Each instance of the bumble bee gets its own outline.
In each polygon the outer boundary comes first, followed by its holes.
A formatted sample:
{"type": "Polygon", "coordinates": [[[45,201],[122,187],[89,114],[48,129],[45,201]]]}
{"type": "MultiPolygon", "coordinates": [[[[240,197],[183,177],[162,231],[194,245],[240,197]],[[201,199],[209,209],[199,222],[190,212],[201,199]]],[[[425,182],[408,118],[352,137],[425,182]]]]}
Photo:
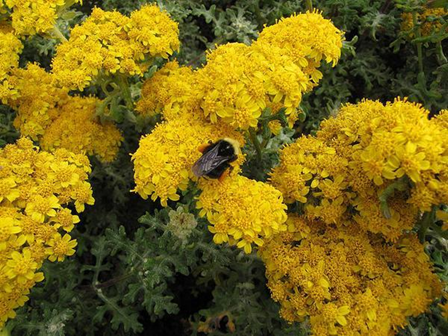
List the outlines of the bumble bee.
{"type": "Polygon", "coordinates": [[[232,168],[230,163],[235,161],[241,152],[239,143],[235,140],[226,138],[213,142],[209,141],[209,143],[199,147],[199,151],[202,151],[202,156],[194,164],[192,168],[193,173],[198,177],[205,176],[215,179],[223,179],[228,168],[232,168]]]}

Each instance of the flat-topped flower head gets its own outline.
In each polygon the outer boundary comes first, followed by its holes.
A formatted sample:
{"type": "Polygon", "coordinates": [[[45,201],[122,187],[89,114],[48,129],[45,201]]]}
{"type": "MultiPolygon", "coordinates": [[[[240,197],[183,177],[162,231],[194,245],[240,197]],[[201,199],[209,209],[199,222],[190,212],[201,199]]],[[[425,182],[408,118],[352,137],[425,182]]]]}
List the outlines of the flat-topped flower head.
{"type": "Polygon", "coordinates": [[[0,329],[6,320],[15,316],[14,310],[24,304],[31,288],[38,282],[43,280],[43,273],[38,272],[45,260],[61,261],[75,253],[76,240],[72,240],[69,233],[80,220],[66,205],[73,202],[78,212],[84,211],[85,204],[91,205],[94,201],[90,184],[86,181],[91,170],[87,156],[80,154],[75,154],[64,149],[57,149],[52,153],[41,151],[28,138],[21,138],[14,144],[9,144],[0,150],[0,269],[2,270],[0,278],[0,329]]]}
{"type": "Polygon", "coordinates": [[[217,245],[231,241],[247,253],[251,253],[253,246],[262,246],[264,240],[279,232],[286,230],[286,210],[281,193],[270,185],[249,179],[240,175],[232,175],[221,181],[204,179],[199,182],[199,187],[202,191],[198,198],[197,207],[200,211],[200,215],[207,218],[210,224],[209,229],[214,235],[213,240],[217,245]]]}
{"type": "Polygon", "coordinates": [[[188,114],[189,118],[196,119],[205,119],[199,107],[198,89],[196,87],[197,78],[196,73],[190,67],[180,66],[177,61],[172,61],[167,63],[150,78],[144,82],[142,89],[141,98],[136,105],[136,111],[140,114],[146,116],[152,116],[161,113],[164,119],[168,121],[183,117],[188,114]]]}
{"type": "Polygon", "coordinates": [[[53,61],[53,72],[61,85],[74,89],[82,90],[86,87],[99,75],[107,75],[142,76],[150,64],[150,60],[156,57],[166,58],[179,48],[178,31],[177,23],[171,20],[167,14],[161,11],[157,5],[145,5],[140,9],[131,13],[130,18],[115,11],[109,12],[95,7],[90,16],[81,24],[74,27],[71,32],[69,40],[60,44],[57,48],[56,55],[53,61]]]}
{"type": "Polygon", "coordinates": [[[282,18],[277,24],[264,28],[258,39],[259,42],[281,47],[285,54],[293,58],[295,62],[303,67],[307,65],[309,60],[319,63],[323,60],[330,63],[334,66],[340,58],[343,38],[340,30],[336,28],[330,20],[326,19],[317,11],[299,14],[286,18],[282,18]]]}
{"type": "Polygon", "coordinates": [[[311,332],[315,335],[367,334],[392,335],[396,329],[405,325],[408,317],[417,315],[427,311],[432,300],[441,294],[442,284],[433,272],[429,260],[416,236],[411,234],[403,236],[395,245],[387,244],[381,237],[363,232],[352,223],[339,227],[330,226],[318,221],[309,221],[292,213],[288,220],[288,231],[280,233],[266,240],[259,253],[266,266],[266,274],[273,299],[281,304],[280,315],[289,322],[302,321],[308,317],[311,325],[311,332]]]}
{"type": "Polygon", "coordinates": [[[342,107],[336,117],[323,121],[316,137],[301,137],[294,143],[283,148],[280,152],[280,165],[274,168],[271,174],[271,183],[283,193],[286,203],[300,202],[305,204],[304,208],[305,214],[308,218],[323,220],[327,224],[343,225],[346,217],[351,216],[362,229],[375,233],[382,233],[389,241],[397,241],[404,231],[412,229],[420,213],[430,211],[432,206],[447,203],[447,184],[448,148],[445,140],[448,136],[444,111],[437,117],[429,120],[429,113],[421,105],[398,99],[393,102],[383,103],[365,100],[355,105],[349,104],[342,107]]]}
{"type": "Polygon", "coordinates": [[[162,205],[167,206],[168,200],[177,201],[180,197],[177,191],[186,189],[189,181],[196,178],[191,170],[193,165],[201,155],[198,147],[210,141],[214,142],[223,138],[232,138],[244,145],[244,140],[241,134],[224,124],[213,125],[200,120],[191,119],[187,117],[168,121],[158,124],[152,132],[141,139],[139,148],[132,156],[134,164],[134,179],[136,183],[135,191],[139,193],[145,199],[150,196],[152,200],[160,199],[162,205]]]}
{"type": "Polygon", "coordinates": [[[207,52],[207,63],[196,71],[170,63],[145,82],[142,93],[142,98],[137,105],[137,110],[143,114],[162,113],[167,120],[181,113],[188,113],[195,118],[200,114],[213,124],[224,123],[237,130],[256,129],[264,110],[269,106],[274,114],[283,108],[291,128],[298,117],[298,110],[303,94],[312,90],[323,76],[317,69],[320,65],[322,57],[334,64],[338,61],[342,44],[342,34],[330,21],[325,19],[318,13],[308,13],[291,17],[264,29],[259,39],[249,46],[242,43],[228,43],[207,52]]]}
{"type": "MultiPolygon", "coordinates": [[[[76,3],[81,3],[83,0],[72,0],[68,1],[62,0],[34,0],[30,1],[18,0],[4,0],[3,10],[7,7],[11,12],[12,27],[13,27],[16,35],[32,35],[46,33],[53,29],[60,13],[64,9],[76,3]]],[[[2,0],[0,3],[0,15],[2,11],[2,0]]]]}

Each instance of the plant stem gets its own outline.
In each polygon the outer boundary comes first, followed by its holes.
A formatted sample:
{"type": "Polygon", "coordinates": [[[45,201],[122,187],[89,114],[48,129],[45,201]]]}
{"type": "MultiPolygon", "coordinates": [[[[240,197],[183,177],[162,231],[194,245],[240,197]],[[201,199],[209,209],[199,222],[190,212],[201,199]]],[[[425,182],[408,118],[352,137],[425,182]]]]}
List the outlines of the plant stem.
{"type": "Polygon", "coordinates": [[[121,276],[116,277],[108,280],[95,286],[98,289],[102,288],[106,288],[114,285],[133,276],[134,276],[135,270],[121,276]]]}
{"type": "Polygon", "coordinates": [[[438,41],[436,44],[436,49],[437,57],[439,64],[439,65],[443,65],[447,63],[448,63],[448,61],[445,55],[444,54],[441,41],[438,41]]]}
{"type": "Polygon", "coordinates": [[[253,143],[257,154],[257,158],[261,161],[262,157],[262,153],[260,143],[255,132],[254,128],[250,128],[249,130],[250,138],[252,142],[253,143]]]}
{"type": "Polygon", "coordinates": [[[312,0],[306,0],[306,6],[308,11],[312,12],[313,10],[312,0]]]}
{"type": "Polygon", "coordinates": [[[261,12],[259,6],[259,0],[258,0],[253,3],[253,8],[256,18],[256,20],[258,24],[258,29],[260,29],[260,31],[263,27],[263,23],[264,23],[263,17],[261,14],[261,12]]]}
{"type": "MultiPolygon", "coordinates": [[[[416,42],[418,59],[419,68],[419,72],[424,74],[423,62],[422,43],[418,42],[417,44],[416,42]]],[[[416,36],[417,38],[421,38],[421,33],[420,26],[418,26],[417,17],[417,12],[414,10],[412,13],[413,20],[413,24],[416,29],[416,36]]]]}
{"type": "Polygon", "coordinates": [[[98,105],[97,103],[95,115],[94,113],[93,118],[95,118],[99,117],[101,121],[103,117],[104,119],[106,109],[107,107],[110,103],[113,97],[112,96],[108,96],[100,103],[98,105]]]}
{"type": "Polygon", "coordinates": [[[55,37],[63,42],[67,42],[68,41],[67,39],[62,33],[56,25],[52,28],[51,32],[55,37]]]}
{"type": "Polygon", "coordinates": [[[122,75],[118,75],[117,80],[117,82],[120,87],[124,99],[126,103],[126,107],[130,110],[133,110],[134,106],[132,99],[131,93],[129,89],[129,84],[126,77],[122,75]]]}
{"type": "Polygon", "coordinates": [[[435,220],[436,208],[437,207],[433,207],[431,211],[429,212],[424,213],[422,218],[420,222],[420,228],[418,232],[418,235],[420,242],[424,243],[426,233],[428,229],[435,220]]]}
{"type": "Polygon", "coordinates": [[[408,180],[406,176],[404,176],[397,180],[386,188],[384,190],[379,196],[379,198],[381,209],[383,215],[386,219],[390,219],[392,216],[389,208],[387,202],[388,198],[392,196],[395,192],[396,191],[401,191],[405,190],[408,184],[408,180]]]}

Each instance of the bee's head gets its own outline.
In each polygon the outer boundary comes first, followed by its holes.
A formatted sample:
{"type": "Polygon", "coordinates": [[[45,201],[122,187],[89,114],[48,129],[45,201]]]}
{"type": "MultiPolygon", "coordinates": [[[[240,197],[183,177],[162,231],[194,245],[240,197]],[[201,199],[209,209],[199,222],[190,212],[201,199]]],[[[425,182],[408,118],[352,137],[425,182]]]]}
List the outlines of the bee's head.
{"type": "Polygon", "coordinates": [[[229,138],[223,138],[222,140],[230,144],[233,148],[235,152],[235,155],[240,155],[241,153],[241,148],[240,144],[237,140],[229,138]]]}

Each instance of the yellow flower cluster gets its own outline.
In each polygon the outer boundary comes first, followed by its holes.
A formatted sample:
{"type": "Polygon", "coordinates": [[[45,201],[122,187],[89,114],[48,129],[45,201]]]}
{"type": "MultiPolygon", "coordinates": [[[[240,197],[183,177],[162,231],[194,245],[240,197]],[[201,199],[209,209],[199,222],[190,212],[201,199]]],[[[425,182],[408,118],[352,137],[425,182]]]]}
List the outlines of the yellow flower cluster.
{"type": "Polygon", "coordinates": [[[13,68],[18,67],[19,55],[23,48],[21,41],[13,34],[12,28],[8,25],[4,23],[0,23],[0,80],[3,79],[10,69],[13,68]]]}
{"type": "Polygon", "coordinates": [[[139,10],[132,13],[130,17],[124,16],[117,12],[107,12],[95,7],[85,22],[73,28],[69,40],[59,45],[53,63],[53,71],[61,85],[73,89],[83,90],[93,80],[99,76],[112,74],[137,75],[142,75],[151,63],[151,58],[158,57],[166,58],[179,48],[178,31],[177,23],[171,20],[167,14],[161,11],[157,5],[145,5],[139,10]]]}
{"type": "Polygon", "coordinates": [[[76,97],[69,97],[59,109],[59,116],[49,125],[40,141],[42,148],[51,152],[58,148],[64,148],[76,153],[85,153],[89,155],[97,155],[102,162],[110,162],[114,160],[118,152],[121,143],[123,139],[121,133],[113,123],[109,121],[100,122],[95,118],[96,108],[101,102],[98,98],[92,97],[76,97]]]}
{"type": "Polygon", "coordinates": [[[292,214],[288,219],[288,231],[277,235],[265,243],[260,249],[260,255],[266,265],[266,274],[273,299],[281,304],[280,314],[287,322],[302,321],[309,316],[312,333],[319,336],[334,335],[394,335],[398,329],[407,324],[407,317],[420,315],[427,310],[432,300],[441,294],[442,287],[439,279],[432,271],[429,260],[416,236],[410,234],[404,236],[394,245],[386,244],[381,237],[364,232],[351,223],[337,228],[318,221],[311,222],[292,214]]]}
{"type": "Polygon", "coordinates": [[[322,122],[321,128],[316,137],[303,137],[281,151],[281,164],[272,171],[271,176],[272,184],[282,192],[287,203],[298,201],[305,204],[305,214],[310,218],[318,218],[329,224],[344,225],[345,219],[355,210],[354,220],[365,230],[384,234],[389,240],[394,241],[400,237],[402,231],[413,227],[420,211],[429,211],[432,206],[448,202],[448,129],[444,123],[446,113],[437,119],[428,120],[428,111],[419,105],[402,100],[398,100],[385,104],[366,100],[356,105],[345,105],[336,117],[322,122]]]}
{"type": "Polygon", "coordinates": [[[235,244],[240,248],[244,249],[245,253],[251,253],[253,243],[258,246],[262,246],[266,238],[270,238],[274,234],[286,230],[285,222],[287,218],[286,207],[283,203],[283,198],[280,192],[268,184],[249,179],[243,176],[235,174],[221,181],[201,179],[199,185],[202,190],[196,206],[200,211],[200,216],[206,217],[209,223],[209,230],[214,234],[213,241],[217,244],[228,242],[235,244]]]}
{"type": "MultiPolygon", "coordinates": [[[[417,19],[421,26],[421,35],[426,36],[430,35],[433,31],[438,33],[442,27],[442,24],[440,18],[444,17],[448,15],[448,11],[443,8],[426,8],[421,14],[417,12],[417,19]]],[[[412,13],[403,13],[401,19],[402,19],[401,28],[402,31],[407,31],[411,30],[414,26],[413,17],[412,13]]],[[[413,33],[409,35],[411,38],[415,37],[413,33]]]]}
{"type": "Polygon", "coordinates": [[[9,95],[9,99],[2,96],[9,105],[17,110],[17,116],[14,122],[14,126],[21,131],[22,136],[27,136],[40,141],[43,149],[52,151],[56,148],[65,148],[75,153],[85,153],[89,155],[97,155],[101,160],[106,162],[111,161],[115,158],[122,140],[121,133],[111,121],[101,123],[95,118],[96,106],[102,102],[98,99],[91,97],[73,97],[68,94],[68,88],[58,88],[54,75],[46,71],[35,64],[29,64],[26,69],[14,69],[8,79],[9,83],[13,86],[17,93],[16,98],[9,95]]]}
{"type": "Polygon", "coordinates": [[[180,46],[178,26],[176,22],[170,19],[169,15],[165,12],[161,11],[157,5],[144,5],[138,10],[131,13],[129,23],[124,27],[131,45],[131,48],[137,51],[136,58],[142,60],[147,55],[151,57],[160,57],[167,59],[174,51],[178,50],[180,46]]]}
{"type": "Polygon", "coordinates": [[[265,28],[256,42],[249,46],[239,43],[230,43],[219,47],[207,54],[207,65],[193,73],[189,68],[179,68],[174,64],[168,65],[145,84],[141,100],[137,109],[142,115],[168,111],[181,109],[184,104],[188,105],[187,110],[201,111],[211,123],[224,122],[236,129],[246,130],[251,127],[256,127],[264,109],[268,107],[275,113],[284,107],[291,126],[297,118],[297,109],[301,101],[302,94],[309,91],[316,86],[322,75],[317,69],[323,59],[334,64],[339,60],[342,43],[342,34],[330,21],[325,19],[317,12],[308,12],[285,19],[270,27],[265,28]],[[185,86],[190,87],[190,91],[182,92],[185,86]],[[165,80],[161,87],[157,84],[165,80]],[[169,96],[173,93],[180,93],[178,95],[169,96]]]}
{"type": "Polygon", "coordinates": [[[441,110],[438,115],[436,115],[432,121],[438,125],[443,128],[448,129],[448,109],[443,109],[445,110],[441,110]]]}
{"type": "Polygon", "coordinates": [[[21,42],[14,34],[11,27],[5,24],[0,23],[0,102],[5,103],[7,102],[7,98],[12,96],[16,96],[17,92],[13,89],[11,84],[6,78],[7,74],[14,68],[18,67],[19,63],[19,55],[24,47],[21,42]]]}
{"type": "Polygon", "coordinates": [[[136,110],[140,115],[151,116],[162,113],[165,120],[170,121],[187,115],[192,119],[204,119],[203,115],[197,112],[199,105],[199,100],[195,91],[195,82],[196,78],[195,74],[190,67],[180,67],[177,61],[172,61],[165,64],[160,70],[156,72],[152,78],[144,82],[142,89],[142,98],[136,103],[136,110]]]}
{"type": "Polygon", "coordinates": [[[30,137],[34,140],[38,140],[44,133],[46,128],[59,116],[59,108],[63,101],[68,98],[68,89],[60,88],[55,85],[54,76],[46,71],[37,64],[28,64],[27,68],[18,68],[14,70],[8,78],[17,93],[17,97],[7,99],[6,103],[17,111],[17,116],[14,122],[14,126],[20,131],[22,135],[30,137]]]}
{"type": "MultiPolygon", "coordinates": [[[[275,114],[283,107],[291,127],[298,116],[298,108],[303,94],[316,86],[322,75],[317,69],[323,59],[334,64],[339,60],[343,34],[328,20],[324,19],[320,13],[310,12],[293,16],[265,29],[258,40],[250,46],[238,43],[231,43],[218,47],[207,54],[207,64],[201,69],[194,71],[188,67],[180,67],[177,62],[169,62],[143,84],[142,97],[135,108],[140,114],[151,116],[161,112],[165,121],[157,126],[155,130],[140,141],[140,147],[134,155],[136,191],[143,197],[160,198],[163,206],[167,205],[168,200],[179,200],[178,190],[186,190],[189,180],[196,180],[190,168],[201,155],[197,149],[199,145],[227,137],[235,139],[244,145],[242,133],[250,127],[256,128],[263,111],[268,107],[275,114]],[[290,38],[291,33],[296,39],[290,38]]],[[[259,246],[263,244],[263,240],[278,232],[285,230],[286,210],[281,193],[270,185],[238,175],[239,165],[245,158],[241,155],[236,162],[232,163],[233,169],[228,177],[222,181],[201,179],[198,186],[202,191],[197,204],[201,214],[208,219],[215,243],[230,242],[250,254],[254,243],[259,246]]],[[[279,132],[281,125],[274,122],[270,124],[274,132],[279,132]]]]}
{"type": "Polygon", "coordinates": [[[12,26],[14,29],[16,35],[33,35],[47,32],[53,28],[60,12],[76,3],[82,2],[82,0],[70,0],[66,1],[62,0],[4,0],[6,7],[10,9],[12,13],[11,14],[12,26]]]}
{"type": "MultiPolygon", "coordinates": [[[[195,179],[191,169],[194,163],[200,158],[201,154],[197,149],[200,145],[227,137],[233,138],[244,145],[244,138],[226,125],[214,125],[198,120],[191,119],[187,117],[163,122],[157,125],[151,134],[144,136],[140,141],[139,149],[131,156],[134,163],[134,178],[136,185],[135,190],[145,199],[150,195],[152,200],[159,198],[163,206],[167,206],[167,200],[177,201],[180,197],[177,190],[186,190],[189,180],[195,179]]],[[[242,157],[234,163],[240,163],[242,157]]]]}
{"type": "MultiPolygon", "coordinates": [[[[312,67],[319,64],[322,59],[329,63],[335,65],[340,57],[342,44],[341,33],[333,24],[330,20],[324,19],[321,14],[315,11],[297,15],[287,18],[283,18],[275,25],[265,28],[259,36],[258,41],[273,46],[281,47],[284,54],[292,58],[295,63],[307,68],[308,66],[312,67]],[[311,66],[308,61],[311,61],[311,66]]],[[[310,74],[317,69],[307,69],[311,70],[310,74]]]]}
{"type": "Polygon", "coordinates": [[[198,71],[199,81],[199,91],[203,93],[201,107],[213,123],[219,118],[236,128],[246,129],[250,127],[257,127],[258,120],[264,108],[271,107],[276,113],[279,107],[286,107],[286,115],[294,114],[301,101],[302,94],[309,91],[315,86],[322,76],[318,69],[322,58],[335,65],[340,56],[340,50],[342,46],[342,33],[328,20],[324,19],[319,12],[310,12],[283,19],[275,25],[265,28],[261,33],[257,41],[250,46],[236,43],[222,46],[208,54],[206,66],[198,71]]]}
{"type": "Polygon", "coordinates": [[[57,150],[52,154],[43,151],[39,152],[28,139],[22,138],[15,144],[11,144],[0,150],[0,313],[0,329],[7,319],[15,317],[14,309],[23,305],[31,288],[45,277],[43,273],[38,271],[45,259],[61,261],[75,253],[76,240],[71,240],[69,233],[80,218],[66,206],[74,202],[77,212],[83,212],[86,204],[92,205],[94,201],[90,185],[87,181],[88,175],[91,171],[88,158],[81,154],[74,154],[64,149],[57,150]]]}

